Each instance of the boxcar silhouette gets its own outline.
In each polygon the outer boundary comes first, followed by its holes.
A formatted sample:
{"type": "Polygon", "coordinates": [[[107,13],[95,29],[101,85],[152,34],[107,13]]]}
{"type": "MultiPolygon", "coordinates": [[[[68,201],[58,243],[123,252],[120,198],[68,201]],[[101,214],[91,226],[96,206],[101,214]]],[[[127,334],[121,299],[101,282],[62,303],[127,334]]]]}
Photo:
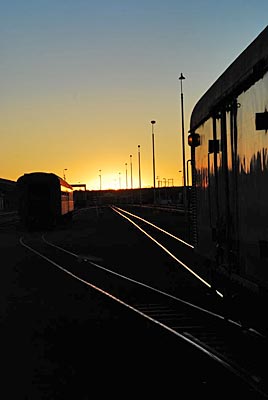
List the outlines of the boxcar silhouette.
{"type": "Polygon", "coordinates": [[[74,210],[73,189],[67,182],[53,173],[36,172],[24,174],[24,175],[18,178],[17,182],[18,202],[18,211],[21,222],[26,227],[54,227],[61,219],[71,219],[74,210]]]}

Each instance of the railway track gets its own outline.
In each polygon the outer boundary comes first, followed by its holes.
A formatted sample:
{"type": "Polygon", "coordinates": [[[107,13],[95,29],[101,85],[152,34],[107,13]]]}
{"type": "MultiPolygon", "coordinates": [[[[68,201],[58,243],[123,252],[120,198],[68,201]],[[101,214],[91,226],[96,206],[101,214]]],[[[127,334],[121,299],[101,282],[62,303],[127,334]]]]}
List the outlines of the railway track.
{"type": "Polygon", "coordinates": [[[9,226],[13,226],[20,221],[18,215],[16,211],[11,211],[9,212],[1,212],[0,215],[0,229],[4,229],[9,226]]]}
{"type": "MultiPolygon", "coordinates": [[[[265,360],[267,345],[266,337],[252,328],[244,329],[239,322],[227,318],[218,312],[221,307],[221,294],[219,292],[217,302],[213,301],[210,308],[205,309],[203,303],[192,303],[176,296],[159,287],[153,287],[149,284],[145,283],[105,266],[100,259],[89,256],[84,256],[61,246],[49,239],[49,234],[43,234],[35,233],[20,238],[20,243],[29,250],[70,276],[116,302],[118,306],[127,309],[128,313],[133,313],[166,332],[177,340],[201,353],[232,375],[252,394],[252,398],[268,398],[267,372],[265,366],[265,360]]],[[[192,247],[188,243],[163,230],[138,216],[116,207],[112,207],[113,212],[133,225],[142,233],[170,256],[187,275],[197,281],[202,294],[210,284],[185,264],[192,247]],[[183,260],[179,258],[178,252],[182,255],[183,260]]]]}

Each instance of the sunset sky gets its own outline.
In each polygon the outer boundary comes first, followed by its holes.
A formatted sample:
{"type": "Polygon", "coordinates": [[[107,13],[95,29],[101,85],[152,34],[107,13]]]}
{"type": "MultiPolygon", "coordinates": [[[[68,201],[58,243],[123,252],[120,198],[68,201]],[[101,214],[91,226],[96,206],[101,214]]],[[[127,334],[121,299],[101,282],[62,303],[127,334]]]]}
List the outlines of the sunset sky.
{"type": "Polygon", "coordinates": [[[156,121],[154,128],[156,181],[182,185],[182,155],[180,82],[178,78],[182,72],[186,78],[183,82],[186,160],[190,158],[187,140],[191,112],[195,104],[209,87],[229,65],[255,38],[268,25],[268,0],[227,0],[220,2],[213,0],[98,0],[0,0],[0,124],[1,146],[0,178],[15,180],[25,173],[36,171],[52,172],[60,176],[66,175],[68,183],[86,183],[88,189],[99,189],[101,176],[102,189],[126,187],[126,177],[130,188],[130,154],[132,156],[133,185],[138,188],[138,145],[140,145],[142,187],[153,186],[152,149],[152,120],[156,121]]]}

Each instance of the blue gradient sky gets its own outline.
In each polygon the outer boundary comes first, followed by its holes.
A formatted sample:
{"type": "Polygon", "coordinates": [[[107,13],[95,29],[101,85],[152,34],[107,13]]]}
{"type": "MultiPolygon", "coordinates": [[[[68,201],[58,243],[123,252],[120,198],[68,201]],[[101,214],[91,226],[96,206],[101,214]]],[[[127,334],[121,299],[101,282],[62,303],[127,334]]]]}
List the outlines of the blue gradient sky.
{"type": "MultiPolygon", "coordinates": [[[[126,162],[128,173],[128,186],[130,186],[130,153],[132,157],[134,187],[138,187],[138,145],[141,145],[141,164],[142,186],[151,186],[153,182],[152,157],[151,120],[155,120],[155,160],[157,181],[169,180],[175,185],[182,184],[182,154],[180,95],[180,83],[178,79],[182,71],[186,78],[183,82],[186,143],[191,112],[195,104],[208,88],[231,63],[268,24],[268,0],[203,1],[145,0],[106,0],[94,2],[90,0],[20,0],[0,1],[0,129],[2,150],[0,166],[0,177],[15,180],[24,173],[34,171],[54,172],[62,177],[64,168],[68,183],[86,183],[88,189],[100,189],[100,174],[103,188],[126,187],[126,162]]],[[[190,153],[186,145],[186,161],[190,153]]]]}

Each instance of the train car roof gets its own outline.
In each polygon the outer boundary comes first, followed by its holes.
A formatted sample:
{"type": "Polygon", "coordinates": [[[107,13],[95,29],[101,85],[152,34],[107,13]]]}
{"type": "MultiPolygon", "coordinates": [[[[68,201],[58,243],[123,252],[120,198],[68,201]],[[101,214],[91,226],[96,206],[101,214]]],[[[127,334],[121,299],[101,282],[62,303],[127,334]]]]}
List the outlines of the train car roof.
{"type": "Polygon", "coordinates": [[[42,181],[44,181],[46,179],[51,181],[51,182],[55,181],[54,182],[58,181],[61,185],[73,190],[72,186],[60,177],[53,173],[43,172],[33,172],[29,173],[26,173],[20,177],[18,178],[17,183],[28,181],[36,181],[40,179],[42,181]]]}
{"type": "Polygon", "coordinates": [[[206,92],[196,104],[192,112],[190,122],[190,131],[192,132],[208,118],[214,110],[218,107],[232,95],[238,95],[249,88],[253,84],[263,77],[268,70],[268,25],[256,38],[234,61],[206,92]]]}

